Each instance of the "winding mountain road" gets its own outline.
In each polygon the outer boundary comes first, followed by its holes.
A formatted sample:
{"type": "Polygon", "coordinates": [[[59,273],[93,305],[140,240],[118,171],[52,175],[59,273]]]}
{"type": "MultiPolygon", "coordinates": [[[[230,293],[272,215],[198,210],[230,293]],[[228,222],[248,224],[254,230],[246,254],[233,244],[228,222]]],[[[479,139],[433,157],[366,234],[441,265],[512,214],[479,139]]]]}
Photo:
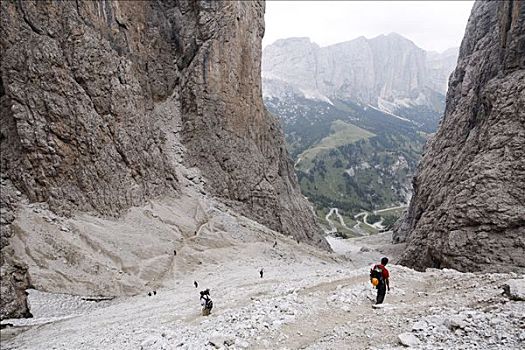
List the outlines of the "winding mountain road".
{"type": "MultiPolygon", "coordinates": [[[[382,224],[384,220],[382,217],[380,221],[371,224],[367,220],[370,213],[365,211],[359,213],[353,216],[356,220],[363,216],[362,221],[358,221],[352,228],[349,228],[344,221],[344,219],[340,213],[339,214],[339,209],[334,207],[326,214],[325,219],[331,229],[325,230],[325,234],[333,234],[337,232],[337,229],[334,222],[329,218],[333,215],[337,216],[338,219],[341,225],[348,230],[362,236],[366,236],[370,234],[364,230],[360,227],[361,223],[362,223],[377,230],[380,230],[384,228],[382,224]]],[[[400,206],[395,206],[377,210],[374,210],[372,213],[376,215],[390,210],[406,208],[406,205],[402,205],[400,206]]]]}
{"type": "Polygon", "coordinates": [[[357,234],[362,236],[366,236],[368,234],[360,228],[358,223],[351,228],[347,226],[345,222],[344,223],[344,219],[340,213],[338,208],[331,208],[329,212],[325,217],[325,218],[328,223],[330,227],[330,230],[325,231],[326,234],[332,234],[337,232],[337,228],[336,228],[334,223],[330,218],[334,213],[337,217],[341,225],[342,226],[346,229],[357,234]]]}
{"type": "Polygon", "coordinates": [[[337,232],[337,227],[336,229],[334,222],[329,218],[334,214],[335,214],[339,220],[340,224],[345,228],[349,230],[351,230],[345,223],[343,218],[339,213],[339,212],[338,208],[331,208],[329,212],[325,217],[325,219],[328,223],[330,227],[330,231],[326,232],[327,233],[333,233],[337,232]]]}

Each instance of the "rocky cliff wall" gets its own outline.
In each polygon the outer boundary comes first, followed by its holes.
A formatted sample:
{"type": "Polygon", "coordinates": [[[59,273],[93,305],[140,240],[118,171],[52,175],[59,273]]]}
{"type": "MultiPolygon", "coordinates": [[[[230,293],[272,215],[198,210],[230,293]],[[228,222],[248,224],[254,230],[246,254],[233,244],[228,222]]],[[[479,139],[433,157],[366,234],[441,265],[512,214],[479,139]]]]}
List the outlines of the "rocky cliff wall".
{"type": "Polygon", "coordinates": [[[296,239],[309,241],[326,248],[327,244],[319,234],[308,203],[300,194],[293,166],[289,160],[279,121],[265,110],[262,100],[261,73],[261,42],[264,32],[264,6],[262,2],[227,2],[227,7],[211,1],[211,6],[216,8],[215,21],[200,29],[202,44],[181,79],[181,98],[184,143],[188,149],[189,165],[198,167],[207,179],[207,188],[242,213],[274,229],[293,235],[296,239]]]}
{"type": "Polygon", "coordinates": [[[478,1],[474,5],[460,50],[458,65],[450,79],[445,112],[438,134],[429,142],[413,183],[415,192],[405,219],[394,235],[394,241],[406,241],[408,246],[400,262],[419,269],[427,267],[445,267],[471,271],[482,270],[525,270],[525,36],[525,3],[518,1],[478,1]]]}
{"type": "Polygon", "coordinates": [[[35,202],[45,202],[54,213],[67,216],[80,212],[117,216],[129,207],[139,205],[154,197],[178,194],[180,187],[180,175],[174,169],[179,166],[202,173],[206,189],[246,215],[274,229],[308,242],[327,248],[305,198],[300,194],[277,121],[265,111],[261,100],[260,69],[261,39],[264,32],[264,3],[260,1],[241,2],[215,1],[2,1],[0,39],[2,53],[0,93],[1,97],[2,245],[2,317],[27,314],[22,291],[31,283],[24,262],[16,259],[9,247],[9,241],[14,234],[10,224],[15,220],[18,206],[35,202]],[[187,147],[179,148],[173,139],[181,140],[187,147]]]}

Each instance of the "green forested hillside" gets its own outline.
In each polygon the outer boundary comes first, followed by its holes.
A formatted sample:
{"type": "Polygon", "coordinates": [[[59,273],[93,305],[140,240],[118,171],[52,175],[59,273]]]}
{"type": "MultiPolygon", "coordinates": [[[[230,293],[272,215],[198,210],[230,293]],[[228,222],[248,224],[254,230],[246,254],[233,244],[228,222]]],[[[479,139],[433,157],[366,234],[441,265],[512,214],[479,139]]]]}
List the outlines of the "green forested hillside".
{"type": "Polygon", "coordinates": [[[330,150],[336,148],[375,136],[373,133],[347,122],[340,120],[336,120],[331,123],[330,134],[322,139],[316,144],[305,150],[297,156],[296,168],[305,170],[315,162],[317,156],[327,150],[330,150]]]}
{"type": "MultiPolygon", "coordinates": [[[[311,100],[296,96],[285,100],[274,98],[266,98],[265,103],[270,112],[279,117],[283,125],[289,149],[294,159],[296,171],[302,191],[315,205],[319,216],[326,215],[330,208],[339,208],[342,215],[349,219],[361,211],[371,211],[406,203],[411,191],[411,180],[422,152],[428,132],[433,132],[432,126],[437,124],[438,116],[427,111],[417,121],[385,113],[369,106],[364,106],[348,101],[332,101],[332,103],[311,100]]],[[[407,111],[411,113],[417,114],[417,111],[407,111]]]]}

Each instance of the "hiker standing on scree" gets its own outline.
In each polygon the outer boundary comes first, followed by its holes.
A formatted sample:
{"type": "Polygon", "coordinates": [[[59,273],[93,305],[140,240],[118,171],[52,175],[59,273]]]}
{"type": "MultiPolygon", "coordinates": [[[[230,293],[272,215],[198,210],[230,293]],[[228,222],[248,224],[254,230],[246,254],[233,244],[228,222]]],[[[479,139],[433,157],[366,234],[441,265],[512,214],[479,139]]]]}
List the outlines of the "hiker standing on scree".
{"type": "Polygon", "coordinates": [[[210,297],[210,293],[209,288],[205,290],[200,292],[200,301],[202,308],[202,315],[205,316],[211,315],[210,314],[213,307],[213,303],[210,297]]]}
{"type": "Polygon", "coordinates": [[[376,287],[377,289],[377,295],[376,304],[382,304],[385,298],[386,290],[390,291],[389,282],[389,272],[385,267],[389,261],[387,257],[383,257],[381,260],[381,264],[375,265],[372,269],[370,275],[371,279],[376,278],[379,282],[376,287]]]}

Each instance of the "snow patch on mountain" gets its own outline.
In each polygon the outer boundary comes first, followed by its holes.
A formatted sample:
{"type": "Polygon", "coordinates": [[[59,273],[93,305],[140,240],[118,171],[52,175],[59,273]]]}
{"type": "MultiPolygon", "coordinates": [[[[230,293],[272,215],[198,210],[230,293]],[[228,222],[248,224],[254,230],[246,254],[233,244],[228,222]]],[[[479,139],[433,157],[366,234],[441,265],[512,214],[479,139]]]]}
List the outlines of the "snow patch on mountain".
{"type": "Polygon", "coordinates": [[[326,102],[332,105],[334,105],[332,101],[327,97],[319,92],[320,91],[312,90],[299,89],[303,95],[304,98],[313,100],[326,102]]]}
{"type": "Polygon", "coordinates": [[[377,108],[371,105],[368,105],[368,107],[369,107],[376,110],[384,113],[391,116],[407,122],[411,122],[412,121],[408,119],[394,114],[388,111],[388,109],[384,108],[380,108],[384,106],[382,106],[379,108],[377,108]]]}

